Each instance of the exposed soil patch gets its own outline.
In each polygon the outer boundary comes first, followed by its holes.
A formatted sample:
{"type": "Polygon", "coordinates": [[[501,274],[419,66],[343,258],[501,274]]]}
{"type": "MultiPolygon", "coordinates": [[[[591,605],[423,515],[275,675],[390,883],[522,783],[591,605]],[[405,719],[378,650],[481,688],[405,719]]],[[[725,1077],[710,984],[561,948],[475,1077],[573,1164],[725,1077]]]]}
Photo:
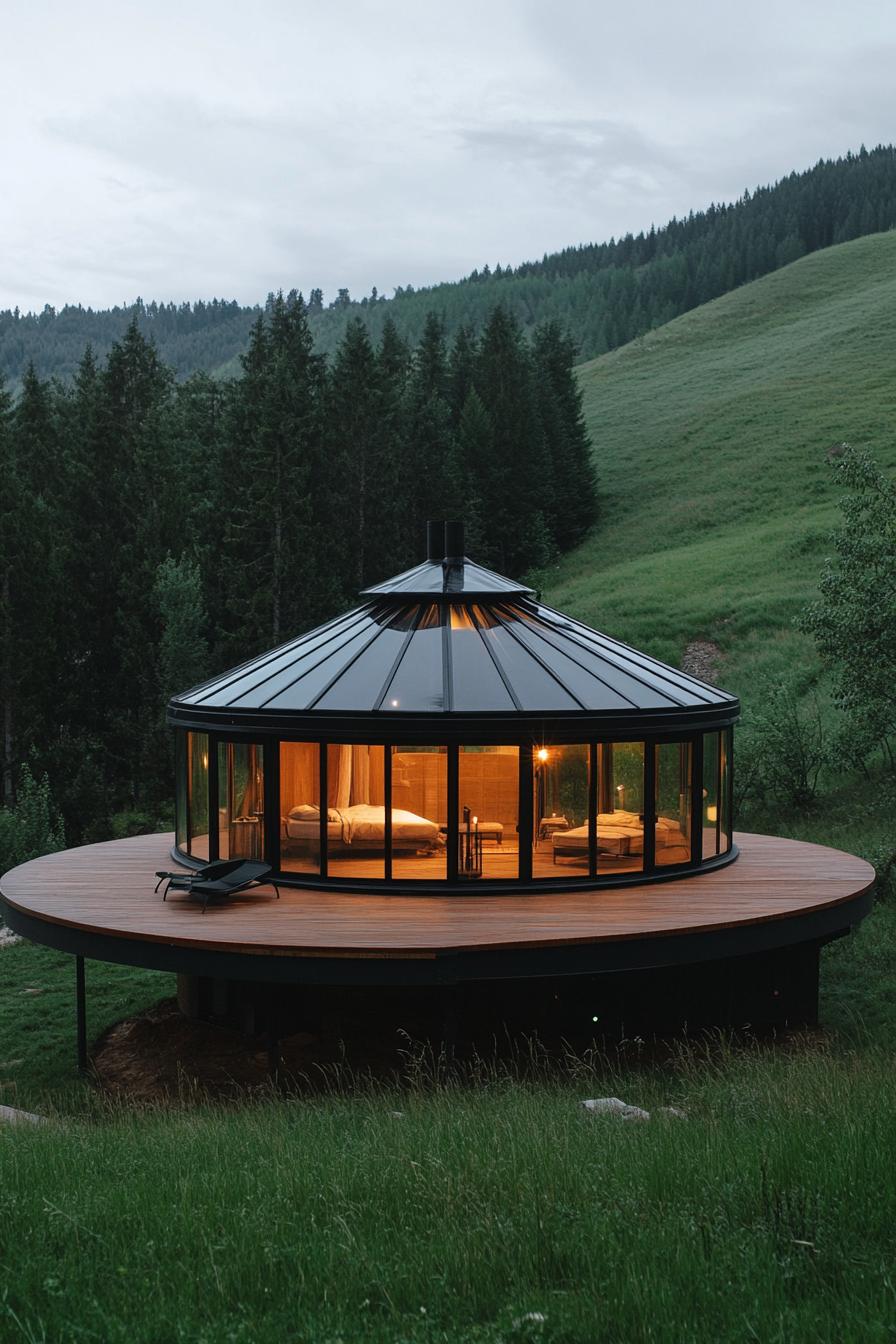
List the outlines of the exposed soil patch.
{"type": "MultiPolygon", "coordinates": [[[[368,993],[343,987],[338,993],[338,1013],[326,1008],[314,1031],[294,1032],[280,1041],[279,1083],[294,1094],[350,1093],[367,1084],[426,1085],[454,1076],[482,1082],[498,1076],[528,1077],[567,1076],[571,1057],[595,1060],[595,1048],[611,1065],[628,1068],[654,1067],[680,1056],[681,1034],[633,1036],[615,1032],[595,1038],[593,1028],[580,1038],[537,1031],[488,1033],[475,1044],[460,1033],[449,1059],[440,1038],[445,1025],[437,998],[396,1009],[396,999],[386,990],[373,1002],[368,993]]],[[[268,1092],[272,1086],[265,1041],[225,1026],[183,1016],[175,999],[167,999],[142,1014],[113,1026],[98,1042],[92,1058],[94,1085],[109,1098],[136,1107],[205,1100],[236,1101],[268,1092]]],[[[730,1033],[725,1049],[738,1039],[742,1048],[765,1048],[760,1042],[804,1048],[823,1033],[779,1031],[730,1033]]],[[[699,1048],[711,1050],[723,1040],[714,1028],[699,1048]]],[[[702,1040],[701,1033],[688,1032],[692,1045],[702,1040]]]]}
{"type": "MultiPolygon", "coordinates": [[[[95,1084],[106,1094],[138,1104],[158,1103],[197,1094],[226,1100],[271,1087],[265,1038],[250,1037],[230,1027],[187,1017],[180,1011],[176,999],[166,999],[140,1015],[114,1025],[98,1042],[91,1059],[95,1084]]],[[[410,1029],[396,1028],[395,1018],[372,1020],[369,1003],[356,1014],[344,1004],[337,1023],[323,1023],[319,1032],[294,1032],[279,1041],[280,1076],[293,1089],[306,1092],[328,1090],[338,1083],[340,1073],[386,1080],[407,1076],[412,1058],[422,1048],[411,1043],[428,1035],[432,1024],[422,1021],[407,1022],[410,1029]]]]}
{"type": "Polygon", "coordinates": [[[706,681],[713,682],[717,674],[722,655],[718,645],[708,640],[696,640],[691,642],[686,647],[681,662],[681,670],[691,675],[706,681]]]}

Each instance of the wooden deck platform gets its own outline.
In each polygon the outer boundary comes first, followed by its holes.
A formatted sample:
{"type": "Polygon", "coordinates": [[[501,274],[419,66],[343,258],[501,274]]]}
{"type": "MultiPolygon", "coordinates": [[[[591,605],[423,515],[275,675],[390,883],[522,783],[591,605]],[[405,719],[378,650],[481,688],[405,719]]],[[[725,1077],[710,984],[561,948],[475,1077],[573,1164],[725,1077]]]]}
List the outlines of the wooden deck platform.
{"type": "MultiPolygon", "coordinates": [[[[205,973],[216,963],[224,974],[267,978],[262,959],[275,979],[306,979],[315,962],[343,963],[339,978],[352,978],[346,961],[368,966],[359,978],[370,980],[374,962],[390,963],[393,982],[433,959],[453,958],[451,975],[514,974],[506,957],[523,954],[519,974],[540,974],[538,954],[580,949],[571,968],[620,969],[730,955],[831,936],[856,924],[867,911],[873,869],[860,858],[825,847],[762,835],[738,834],[740,857],[728,867],[685,878],[618,889],[489,895],[481,886],[470,896],[391,893],[360,895],[283,888],[279,902],[270,888],[260,888],[202,913],[198,905],[174,893],[165,904],[153,890],[155,869],[170,868],[171,835],[155,835],[93,845],[40,858],[9,872],[0,881],[7,923],[26,936],[89,957],[205,973]]],[[[320,979],[326,974],[321,965],[310,977],[320,979]]],[[[549,956],[551,974],[562,964],[549,956]]]]}

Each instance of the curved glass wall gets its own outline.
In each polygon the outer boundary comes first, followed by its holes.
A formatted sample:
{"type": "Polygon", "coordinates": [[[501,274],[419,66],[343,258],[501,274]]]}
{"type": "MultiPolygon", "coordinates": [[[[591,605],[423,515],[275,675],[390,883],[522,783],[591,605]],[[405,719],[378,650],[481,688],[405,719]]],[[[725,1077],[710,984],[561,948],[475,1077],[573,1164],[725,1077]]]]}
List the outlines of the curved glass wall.
{"type": "Polygon", "coordinates": [[[195,860],[263,857],[285,877],[344,886],[389,883],[427,886],[443,882],[456,889],[476,883],[612,884],[693,870],[731,853],[731,729],[643,740],[449,745],[272,740],[267,743],[238,741],[216,734],[179,732],[176,744],[176,846],[195,860]]]}
{"type": "Polygon", "coordinates": [[[186,817],[187,829],[187,851],[191,856],[208,861],[211,856],[209,826],[209,741],[207,733],[187,733],[186,817]]]}

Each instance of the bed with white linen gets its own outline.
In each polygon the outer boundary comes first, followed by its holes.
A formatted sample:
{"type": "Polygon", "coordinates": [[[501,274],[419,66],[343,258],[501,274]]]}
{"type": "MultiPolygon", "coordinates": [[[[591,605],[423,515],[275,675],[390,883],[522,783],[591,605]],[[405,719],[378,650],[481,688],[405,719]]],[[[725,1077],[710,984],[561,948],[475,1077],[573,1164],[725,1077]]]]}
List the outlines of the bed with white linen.
{"type": "MultiPolygon", "coordinates": [[[[643,820],[636,813],[620,810],[597,815],[597,853],[619,857],[643,855],[643,820]]],[[[551,837],[554,861],[559,857],[568,857],[587,862],[589,847],[589,828],[587,824],[567,830],[554,832],[551,837]]],[[[676,822],[662,817],[656,821],[656,850],[678,845],[684,848],[683,862],[689,857],[685,839],[676,822]]]]}
{"type": "MultiPolygon", "coordinates": [[[[337,845],[353,849],[369,848],[382,850],[385,843],[386,811],[383,806],[360,803],[344,808],[329,808],[326,828],[329,846],[337,845]]],[[[436,823],[403,809],[392,808],[392,849],[435,850],[440,844],[439,828],[436,823]]],[[[283,819],[284,837],[287,841],[314,843],[320,838],[320,822],[318,809],[312,805],[298,805],[283,819]]]]}

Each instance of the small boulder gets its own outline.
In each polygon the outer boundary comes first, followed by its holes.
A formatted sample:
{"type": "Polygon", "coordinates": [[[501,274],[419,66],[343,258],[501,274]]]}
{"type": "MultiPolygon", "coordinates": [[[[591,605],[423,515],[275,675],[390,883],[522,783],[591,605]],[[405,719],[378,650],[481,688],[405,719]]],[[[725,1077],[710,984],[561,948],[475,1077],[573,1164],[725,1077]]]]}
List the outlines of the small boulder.
{"type": "Polygon", "coordinates": [[[13,1125],[20,1124],[43,1125],[48,1123],[46,1118],[35,1114],[0,1104],[0,1122],[13,1125]]]}
{"type": "Polygon", "coordinates": [[[650,1119],[650,1113],[642,1108],[628,1104],[616,1097],[583,1100],[580,1104],[591,1114],[611,1115],[626,1120],[646,1121],[650,1119]]]}

